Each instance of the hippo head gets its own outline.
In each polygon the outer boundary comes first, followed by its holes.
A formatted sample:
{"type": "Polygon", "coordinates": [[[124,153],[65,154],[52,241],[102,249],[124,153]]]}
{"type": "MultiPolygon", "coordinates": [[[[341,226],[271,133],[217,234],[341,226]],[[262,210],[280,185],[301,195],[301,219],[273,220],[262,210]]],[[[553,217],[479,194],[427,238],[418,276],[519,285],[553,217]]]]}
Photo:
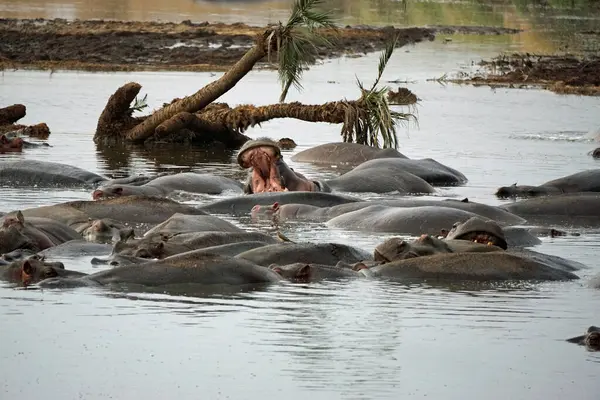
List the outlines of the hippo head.
{"type": "Polygon", "coordinates": [[[523,185],[519,186],[516,183],[510,186],[500,187],[496,192],[496,196],[500,198],[528,197],[542,196],[550,194],[558,194],[562,192],[558,189],[552,187],[523,185]]]}
{"type": "Polygon", "coordinates": [[[600,351],[600,327],[590,326],[584,335],[579,336],[568,339],[567,338],[567,342],[574,343],[580,345],[584,345],[588,350],[593,351],[600,351]]]}
{"type": "Polygon", "coordinates": [[[477,217],[470,217],[467,221],[455,223],[450,231],[446,234],[446,239],[468,240],[474,242],[494,245],[505,250],[507,249],[507,244],[503,230],[497,223],[491,220],[487,220],[477,217]]]}
{"type": "Polygon", "coordinates": [[[33,256],[23,261],[17,262],[19,265],[20,281],[24,287],[41,281],[45,279],[62,276],[61,272],[64,271],[64,265],[60,262],[46,262],[43,257],[33,256]]]}
{"type": "Polygon", "coordinates": [[[592,153],[592,157],[596,159],[600,158],[600,148],[596,148],[592,153]]]}
{"type": "Polygon", "coordinates": [[[297,145],[293,139],[289,138],[281,138],[277,143],[280,149],[287,150],[291,150],[297,147],[297,145]]]}
{"type": "Polygon", "coordinates": [[[239,151],[237,157],[237,161],[240,166],[245,169],[252,168],[251,179],[251,185],[252,193],[271,192],[285,191],[277,166],[277,162],[281,157],[281,150],[278,144],[273,140],[265,138],[255,140],[251,140],[245,143],[239,151]]]}
{"type": "Polygon", "coordinates": [[[126,195],[123,187],[119,186],[107,186],[99,189],[94,190],[92,194],[92,199],[95,200],[117,197],[126,195]]]}
{"type": "Polygon", "coordinates": [[[8,216],[4,218],[2,225],[0,228],[0,253],[8,253],[18,249],[28,249],[34,251],[40,251],[34,240],[24,233],[24,219],[22,213],[19,211],[16,216],[8,216]]]}
{"type": "Polygon", "coordinates": [[[269,268],[283,277],[283,278],[296,283],[306,283],[310,282],[313,275],[313,268],[310,264],[300,263],[295,263],[287,265],[281,266],[274,264],[270,264],[269,268]]]}
{"type": "Polygon", "coordinates": [[[384,263],[405,259],[431,255],[439,253],[447,253],[452,252],[448,246],[444,241],[426,234],[424,234],[410,243],[399,237],[395,237],[388,239],[376,247],[374,253],[374,260],[384,263]]]}
{"type": "Polygon", "coordinates": [[[383,263],[404,259],[417,257],[420,255],[415,252],[410,243],[399,237],[393,237],[386,240],[374,248],[374,260],[383,263]]]}
{"type": "Polygon", "coordinates": [[[135,236],[133,228],[123,228],[120,224],[108,219],[97,219],[95,220],[90,220],[90,225],[81,232],[85,239],[89,241],[100,242],[111,242],[126,241],[135,236]]]}
{"type": "Polygon", "coordinates": [[[272,218],[276,217],[280,207],[278,202],[276,202],[271,205],[255,205],[251,210],[251,215],[252,219],[272,218]]]}
{"type": "Polygon", "coordinates": [[[148,259],[160,259],[164,258],[165,254],[165,249],[164,251],[165,244],[164,240],[157,242],[150,242],[141,244],[132,254],[134,257],[148,259]]]}

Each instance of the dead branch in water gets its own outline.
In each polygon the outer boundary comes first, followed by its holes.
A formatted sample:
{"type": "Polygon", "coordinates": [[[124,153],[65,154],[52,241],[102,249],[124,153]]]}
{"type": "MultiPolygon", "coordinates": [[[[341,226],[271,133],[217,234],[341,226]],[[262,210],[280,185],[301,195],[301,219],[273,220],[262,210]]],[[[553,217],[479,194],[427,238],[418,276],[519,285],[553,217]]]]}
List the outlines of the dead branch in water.
{"type": "Polygon", "coordinates": [[[0,108],[0,134],[6,135],[10,134],[14,136],[20,136],[25,135],[42,139],[47,139],[50,134],[49,128],[45,123],[41,123],[29,126],[20,124],[16,124],[17,121],[26,116],[26,107],[21,104],[15,104],[4,108],[0,108]]]}

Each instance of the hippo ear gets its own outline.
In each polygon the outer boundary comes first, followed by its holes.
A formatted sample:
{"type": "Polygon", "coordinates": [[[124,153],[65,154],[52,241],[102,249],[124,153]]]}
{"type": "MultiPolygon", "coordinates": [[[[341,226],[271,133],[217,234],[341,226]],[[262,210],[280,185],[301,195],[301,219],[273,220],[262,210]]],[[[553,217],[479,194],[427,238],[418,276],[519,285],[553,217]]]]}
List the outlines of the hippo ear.
{"type": "Polygon", "coordinates": [[[312,274],[312,267],[309,265],[311,264],[307,264],[305,265],[299,269],[295,276],[296,280],[303,282],[309,282],[312,274]]]}
{"type": "Polygon", "coordinates": [[[19,210],[16,215],[18,221],[22,224],[24,224],[25,220],[24,216],[20,210],[19,210]]]}
{"type": "Polygon", "coordinates": [[[515,183],[510,186],[512,187],[517,187],[517,182],[515,182],[515,183]]]}
{"type": "Polygon", "coordinates": [[[467,198],[465,198],[460,201],[464,203],[469,203],[469,199],[467,198]]]}

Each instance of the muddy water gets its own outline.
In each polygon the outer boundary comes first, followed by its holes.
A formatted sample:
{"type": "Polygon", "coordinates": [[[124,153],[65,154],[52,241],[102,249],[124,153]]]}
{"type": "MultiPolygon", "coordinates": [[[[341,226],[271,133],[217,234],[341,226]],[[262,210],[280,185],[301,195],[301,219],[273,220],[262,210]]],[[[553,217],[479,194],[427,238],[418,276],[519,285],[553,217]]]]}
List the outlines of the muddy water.
{"type": "MultiPolygon", "coordinates": [[[[490,399],[599,398],[600,357],[561,340],[600,322],[600,291],[585,288],[585,280],[599,271],[600,235],[586,231],[581,237],[546,239],[536,250],[577,260],[591,267],[578,272],[582,280],[568,283],[514,284],[496,287],[404,285],[368,281],[274,286],[265,290],[231,296],[183,297],[151,294],[119,295],[95,290],[49,291],[17,290],[0,286],[0,377],[0,399],[75,398],[216,398],[251,399],[283,397],[291,399],[389,399],[424,397],[446,399],[483,398],[490,399]]],[[[456,36],[447,45],[440,41],[401,49],[394,55],[383,80],[409,80],[408,86],[423,100],[417,110],[419,125],[400,130],[401,151],[412,158],[432,157],[465,173],[470,181],[465,187],[440,189],[438,196],[499,203],[492,195],[496,187],[516,182],[535,184],[598,165],[586,153],[598,145],[588,137],[600,128],[600,98],[561,97],[548,92],[447,86],[426,80],[468,67],[472,60],[525,46],[524,42],[502,37],[477,38],[456,36]]],[[[27,103],[26,123],[45,121],[52,128],[51,148],[30,150],[21,155],[3,156],[0,162],[15,158],[65,162],[105,174],[120,175],[170,169],[204,171],[241,178],[243,174],[228,154],[206,154],[198,151],[102,152],[91,141],[99,113],[115,88],[130,80],[141,83],[152,108],[191,92],[216,78],[210,74],[168,73],[46,73],[5,71],[0,78],[0,104],[27,103]]],[[[368,83],[376,71],[377,54],[362,58],[331,61],[305,72],[305,92],[292,92],[289,99],[312,103],[356,97],[355,74],[368,83]]],[[[253,136],[291,137],[300,145],[295,151],[339,139],[339,127],[286,120],[270,122],[249,133],[253,136]]],[[[279,86],[273,72],[254,72],[222,99],[232,104],[277,102],[279,86]]],[[[2,188],[0,211],[90,197],[89,191],[45,191],[2,188]]],[[[283,229],[292,240],[334,241],[372,248],[383,236],[329,230],[320,225],[292,224],[283,229]]],[[[317,179],[337,172],[293,163],[295,168],[317,179]]],[[[232,221],[246,228],[269,231],[271,226],[244,218],[232,221]]],[[[64,261],[70,268],[92,272],[88,258],[64,261]]],[[[22,12],[25,6],[42,3],[0,1],[0,5],[22,12]]],[[[200,204],[211,199],[203,196],[182,199],[192,204],[200,204]]]]}

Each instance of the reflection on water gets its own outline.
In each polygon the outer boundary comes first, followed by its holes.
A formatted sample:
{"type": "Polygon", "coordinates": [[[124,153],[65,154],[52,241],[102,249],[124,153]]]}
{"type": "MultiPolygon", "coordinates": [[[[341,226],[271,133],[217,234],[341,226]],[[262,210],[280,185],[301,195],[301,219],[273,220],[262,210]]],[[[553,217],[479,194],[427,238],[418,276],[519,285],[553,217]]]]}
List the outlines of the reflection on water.
{"type": "MultiPolygon", "coordinates": [[[[366,280],[309,284],[280,284],[254,291],[183,296],[154,293],[120,293],[88,288],[72,290],[16,290],[0,285],[0,377],[0,399],[68,398],[198,398],[199,392],[203,398],[386,399],[425,397],[437,399],[483,398],[488,399],[597,398],[600,355],[563,341],[598,323],[600,291],[585,287],[586,280],[599,272],[599,234],[585,232],[579,237],[546,238],[535,250],[580,261],[591,268],[579,271],[580,281],[537,284],[529,282],[494,284],[403,284],[366,280]]],[[[486,24],[533,27],[531,31],[516,36],[480,37],[456,35],[451,42],[422,43],[395,53],[381,81],[410,80],[409,86],[422,100],[418,110],[419,128],[400,129],[401,151],[412,158],[430,157],[462,171],[470,179],[466,187],[442,188],[436,195],[497,204],[494,189],[512,183],[535,184],[599,165],[587,153],[594,147],[593,134],[600,126],[598,98],[564,96],[538,91],[443,86],[426,79],[469,67],[471,61],[507,50],[556,48],[555,39],[571,29],[598,27],[593,17],[577,20],[572,17],[584,15],[584,2],[548,2],[546,7],[506,2],[404,2],[383,2],[328,2],[351,23],[410,24],[486,24]]],[[[131,80],[142,84],[151,110],[176,97],[191,93],[215,79],[206,73],[53,73],[18,71],[0,75],[0,104],[24,103],[29,108],[24,123],[44,121],[51,127],[50,147],[0,157],[0,162],[16,159],[39,159],[68,163],[111,176],[174,170],[208,172],[242,179],[245,175],[230,153],[172,148],[96,148],[92,139],[98,116],[114,89],[131,80]]],[[[189,19],[240,19],[263,22],[288,11],[286,3],[172,1],[70,2],[0,1],[2,16],[39,16],[189,19]]],[[[358,59],[333,60],[305,72],[304,93],[290,92],[290,100],[314,103],[357,97],[355,76],[372,77],[379,57],[377,53],[358,59]]],[[[318,180],[336,175],[339,171],[290,162],[291,154],[318,144],[339,140],[339,126],[277,119],[249,131],[249,136],[291,137],[300,147],[284,155],[294,168],[318,180]]],[[[284,233],[295,241],[334,241],[371,249],[386,236],[327,229],[323,224],[286,223],[284,233]]],[[[274,72],[253,72],[221,99],[231,104],[269,104],[277,101],[280,87],[274,72]]],[[[47,190],[2,188],[0,211],[90,198],[90,190],[47,190]]],[[[264,232],[274,231],[271,222],[225,217],[240,226],[264,232]]],[[[98,270],[86,257],[64,260],[67,267],[90,273],[98,270]]],[[[198,196],[184,199],[191,204],[203,203],[219,196],[198,196]]],[[[360,194],[363,198],[392,197],[360,194]]],[[[570,36],[562,44],[580,40],[570,36]]]]}

